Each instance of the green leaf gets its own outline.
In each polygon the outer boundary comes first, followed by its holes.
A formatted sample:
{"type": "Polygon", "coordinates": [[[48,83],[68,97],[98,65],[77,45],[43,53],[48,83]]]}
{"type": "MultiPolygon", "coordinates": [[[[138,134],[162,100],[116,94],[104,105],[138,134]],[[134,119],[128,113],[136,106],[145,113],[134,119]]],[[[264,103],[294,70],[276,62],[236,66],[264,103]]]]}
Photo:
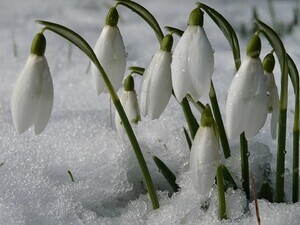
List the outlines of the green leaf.
{"type": "Polygon", "coordinates": [[[234,190],[238,189],[238,188],[235,181],[234,180],[231,174],[227,168],[227,167],[223,165],[223,176],[225,181],[226,189],[229,189],[227,188],[232,187],[234,190]]]}
{"type": "Polygon", "coordinates": [[[192,142],[188,133],[185,127],[183,127],[184,134],[186,138],[189,149],[191,150],[192,144],[192,142]]]}
{"type": "Polygon", "coordinates": [[[178,192],[180,188],[176,183],[176,177],[171,170],[167,167],[165,163],[158,158],[157,156],[153,156],[153,159],[155,163],[163,175],[171,186],[174,192],[178,192]]]}
{"type": "Polygon", "coordinates": [[[133,72],[131,73],[135,73],[140,75],[143,76],[145,69],[145,68],[134,66],[129,67],[127,68],[133,72]]]}
{"type": "Polygon", "coordinates": [[[164,36],[164,35],[158,23],[153,15],[145,8],[139,4],[135,2],[128,0],[117,0],[117,4],[115,5],[122,5],[130,9],[137,14],[146,21],[155,32],[156,35],[159,42],[160,44],[162,40],[164,36]]]}
{"type": "Polygon", "coordinates": [[[175,34],[179,36],[180,37],[183,35],[184,31],[180,30],[180,29],[168,26],[165,26],[164,29],[165,29],[172,34],[175,34]]]}
{"type": "Polygon", "coordinates": [[[191,136],[193,140],[195,136],[199,127],[199,125],[194,115],[193,114],[188,101],[187,98],[184,98],[180,104],[184,113],[186,119],[191,135],[191,136]]]}
{"type": "Polygon", "coordinates": [[[295,94],[296,94],[298,90],[299,93],[299,75],[297,67],[292,59],[289,55],[288,53],[287,56],[288,64],[289,74],[294,90],[295,94]]]}
{"type": "Polygon", "coordinates": [[[235,62],[236,69],[237,71],[240,66],[241,62],[240,51],[239,43],[235,32],[231,25],[229,23],[222,15],[212,8],[208,6],[203,3],[198,3],[199,7],[205,11],[216,24],[221,30],[228,41],[232,49],[233,55],[235,62]]]}

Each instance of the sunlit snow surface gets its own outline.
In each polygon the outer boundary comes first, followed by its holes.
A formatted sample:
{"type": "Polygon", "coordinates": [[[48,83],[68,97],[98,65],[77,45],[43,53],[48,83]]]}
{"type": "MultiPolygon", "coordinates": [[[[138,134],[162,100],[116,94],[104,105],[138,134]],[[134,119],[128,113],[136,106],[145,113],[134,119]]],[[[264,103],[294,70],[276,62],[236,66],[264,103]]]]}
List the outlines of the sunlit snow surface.
{"type": "MultiPolygon", "coordinates": [[[[46,128],[41,135],[35,136],[32,130],[18,136],[12,124],[10,108],[10,99],[12,87],[26,60],[33,36],[41,27],[33,22],[38,18],[61,23],[75,30],[94,46],[105,20],[105,15],[112,1],[88,0],[54,0],[50,1],[34,0],[0,0],[0,29],[0,142],[1,146],[0,163],[0,225],[28,225],[131,224],[256,224],[254,203],[249,203],[249,210],[245,210],[247,202],[243,193],[239,190],[228,190],[227,195],[228,221],[218,221],[218,203],[216,187],[212,189],[209,202],[209,208],[205,210],[203,200],[191,187],[188,169],[189,152],[182,129],[186,124],[180,107],[173,97],[159,120],[151,121],[146,118],[135,128],[139,142],[149,165],[161,205],[160,209],[153,211],[135,158],[126,139],[121,140],[111,123],[114,113],[110,116],[110,101],[107,95],[96,96],[91,80],[91,74],[86,72],[90,61],[74,47],[70,48],[68,43],[50,32],[45,32],[48,44],[46,53],[53,78],[55,93],[53,112],[46,128]],[[151,155],[158,155],[176,174],[181,191],[169,198],[170,188],[152,161],[151,155]],[[72,172],[75,182],[71,181],[68,171],[72,172]]],[[[155,36],[146,23],[130,11],[120,6],[120,27],[128,54],[128,66],[140,66],[145,67],[158,47],[155,36]]],[[[227,90],[234,72],[234,62],[228,45],[222,34],[206,15],[205,18],[205,29],[215,51],[215,72],[213,76],[221,109],[223,114],[227,90]]],[[[249,140],[251,172],[255,178],[258,190],[262,181],[269,179],[274,183],[274,173],[268,173],[270,167],[274,170],[276,159],[276,141],[271,140],[270,129],[270,117],[257,137],[249,140]]],[[[185,29],[188,14],[195,6],[193,1],[180,0],[150,1],[141,1],[155,16],[162,27],[167,25],[185,29]]],[[[271,204],[263,199],[258,201],[262,224],[300,224],[300,204],[271,204]]],[[[251,23],[252,5],[257,5],[260,1],[215,1],[210,4],[222,13],[237,28],[241,22],[251,23]]],[[[290,97],[289,103],[287,131],[286,180],[286,199],[291,201],[291,160],[293,103],[295,98],[290,97]]],[[[293,34],[284,38],[287,50],[295,60],[299,64],[300,29],[296,28],[293,34]]],[[[233,156],[225,163],[239,184],[240,177],[238,140],[230,142],[233,156]]],[[[292,1],[276,1],[275,5],[279,19],[285,22],[291,20],[292,8],[299,3],[292,1]]],[[[261,3],[258,10],[262,18],[269,24],[271,20],[266,12],[267,3],[261,3]]],[[[239,38],[243,57],[247,39],[239,38]]],[[[270,46],[264,42],[263,55],[270,51],[270,46]]],[[[279,85],[279,66],[276,66],[276,80],[279,85]]],[[[141,79],[136,76],[137,90],[141,79]]],[[[291,88],[289,92],[291,97],[293,92],[291,88]]]]}

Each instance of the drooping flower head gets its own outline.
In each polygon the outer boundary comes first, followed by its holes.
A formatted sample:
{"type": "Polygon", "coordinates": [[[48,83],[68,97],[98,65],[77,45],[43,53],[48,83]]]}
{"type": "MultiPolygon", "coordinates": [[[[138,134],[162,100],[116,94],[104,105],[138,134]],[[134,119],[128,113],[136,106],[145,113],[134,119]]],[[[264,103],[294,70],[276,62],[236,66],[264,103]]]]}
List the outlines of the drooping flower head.
{"type": "MultiPolygon", "coordinates": [[[[122,37],[120,33],[119,29],[117,25],[119,16],[115,6],[109,10],[106,19],[106,24],[103,29],[100,36],[95,45],[94,51],[99,61],[111,82],[115,90],[119,89],[122,83],[126,68],[126,53],[122,37]]],[[[95,65],[92,62],[91,69],[92,75],[95,83],[96,89],[98,95],[103,92],[107,92],[105,85],[100,73],[95,65]]]]}
{"type": "Polygon", "coordinates": [[[261,61],[259,57],[261,48],[261,43],[258,35],[254,35],[251,39],[248,45],[246,58],[243,60],[241,65],[234,77],[229,88],[226,105],[226,125],[229,139],[234,139],[244,132],[247,138],[250,138],[256,135],[265,123],[268,112],[268,101],[266,81],[261,61]]]}
{"type": "Polygon", "coordinates": [[[54,93],[53,92],[53,83],[47,61],[44,55],[46,47],[46,40],[43,33],[37,33],[33,40],[31,49],[31,53],[28,57],[25,65],[18,79],[15,84],[12,94],[11,103],[11,107],[13,122],[16,129],[19,134],[24,132],[34,125],[35,134],[39,134],[43,131],[47,124],[52,110],[54,93]]]}
{"type": "Polygon", "coordinates": [[[196,191],[201,195],[206,196],[209,192],[214,182],[218,166],[220,163],[220,148],[219,144],[217,131],[214,125],[214,121],[212,115],[211,108],[207,105],[205,109],[202,114],[201,121],[201,125],[198,130],[193,141],[191,150],[190,159],[190,165],[191,177],[192,183],[196,191]]]}
{"type": "Polygon", "coordinates": [[[267,55],[266,56],[263,61],[263,66],[266,78],[267,84],[267,92],[269,96],[268,103],[268,112],[272,114],[271,117],[271,135],[274,140],[276,137],[277,124],[278,120],[279,112],[279,96],[277,87],[275,81],[273,71],[275,65],[275,61],[274,57],[272,53],[271,53],[267,55]]]}
{"type": "Polygon", "coordinates": [[[152,119],[157,119],[165,109],[169,101],[172,91],[171,70],[170,66],[172,58],[170,51],[171,51],[173,40],[172,36],[169,34],[164,37],[162,42],[160,50],[157,51],[151,60],[144,73],[143,78],[142,84],[140,92],[140,104],[141,114],[144,116],[148,115],[152,119]]]}
{"type": "MultiPolygon", "coordinates": [[[[124,80],[124,88],[120,100],[126,114],[130,123],[133,124],[137,124],[140,119],[140,114],[137,97],[134,87],[134,80],[131,74],[124,80]]],[[[119,134],[123,134],[123,125],[119,115],[117,111],[116,110],[115,117],[115,123],[117,130],[119,134]]]]}
{"type": "Polygon", "coordinates": [[[210,88],[211,78],[214,68],[214,60],[213,51],[209,41],[203,28],[203,13],[198,7],[191,12],[188,23],[188,26],[178,43],[174,51],[172,65],[171,63],[172,75],[172,81],[174,93],[178,101],[181,102],[184,97],[189,93],[196,102],[203,96],[208,96],[210,88]]]}

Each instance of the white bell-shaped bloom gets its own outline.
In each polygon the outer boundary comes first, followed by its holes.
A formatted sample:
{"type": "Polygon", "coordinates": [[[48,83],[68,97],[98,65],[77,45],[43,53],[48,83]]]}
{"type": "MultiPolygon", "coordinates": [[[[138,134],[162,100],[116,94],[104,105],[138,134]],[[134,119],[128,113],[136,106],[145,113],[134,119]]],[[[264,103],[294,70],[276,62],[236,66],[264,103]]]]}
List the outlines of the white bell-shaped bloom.
{"type": "Polygon", "coordinates": [[[21,134],[27,130],[32,126],[34,126],[35,134],[38,134],[42,132],[47,124],[52,110],[53,102],[53,84],[52,79],[46,58],[43,56],[39,56],[34,54],[30,54],[24,67],[16,83],[12,93],[11,103],[11,107],[13,122],[17,132],[21,134]]]}
{"type": "MultiPolygon", "coordinates": [[[[119,30],[117,26],[113,26],[105,25],[98,40],[97,41],[95,46],[94,51],[99,61],[111,82],[115,90],[119,89],[122,83],[123,77],[125,73],[126,67],[126,53],[122,37],[119,30]]],[[[96,90],[98,95],[103,92],[107,92],[107,89],[101,75],[96,66],[92,62],[91,69],[92,75],[96,86],[96,90]]]]}
{"type": "Polygon", "coordinates": [[[205,196],[210,192],[211,188],[214,183],[216,172],[221,160],[219,151],[220,149],[218,139],[212,124],[208,125],[210,126],[205,126],[201,125],[198,130],[193,141],[191,150],[190,159],[190,164],[191,178],[192,184],[197,192],[201,195],[205,196]]]}
{"type": "Polygon", "coordinates": [[[274,75],[273,73],[265,72],[266,77],[267,81],[267,91],[269,95],[268,106],[268,112],[272,114],[271,117],[271,135],[273,139],[275,139],[277,135],[277,125],[279,113],[279,96],[277,87],[275,82],[274,75]]]}
{"type": "Polygon", "coordinates": [[[171,53],[167,51],[158,50],[145,70],[141,87],[140,92],[140,109],[143,116],[149,115],[150,119],[155,119],[159,118],[159,117],[166,107],[169,101],[172,91],[171,70],[170,66],[172,58],[171,53]]]}
{"type": "Polygon", "coordinates": [[[193,25],[189,25],[183,34],[176,47],[174,51],[172,65],[171,63],[172,77],[172,81],[174,93],[178,101],[181,102],[184,97],[189,93],[196,102],[203,96],[208,96],[210,88],[211,78],[214,68],[214,60],[213,51],[209,41],[203,28],[204,27],[193,25]]]}
{"type": "Polygon", "coordinates": [[[265,123],[268,112],[268,100],[266,82],[260,58],[253,58],[247,55],[233,79],[229,88],[226,105],[226,125],[229,139],[234,139],[244,132],[247,138],[250,138],[256,135],[265,123]]]}
{"type": "MultiPolygon", "coordinates": [[[[137,97],[135,90],[127,91],[125,90],[124,89],[121,97],[120,100],[126,114],[130,123],[133,124],[137,124],[140,119],[140,114],[137,97]]],[[[118,112],[116,110],[115,117],[115,122],[116,128],[119,134],[123,134],[124,129],[123,126],[121,119],[119,116],[118,112]]]]}

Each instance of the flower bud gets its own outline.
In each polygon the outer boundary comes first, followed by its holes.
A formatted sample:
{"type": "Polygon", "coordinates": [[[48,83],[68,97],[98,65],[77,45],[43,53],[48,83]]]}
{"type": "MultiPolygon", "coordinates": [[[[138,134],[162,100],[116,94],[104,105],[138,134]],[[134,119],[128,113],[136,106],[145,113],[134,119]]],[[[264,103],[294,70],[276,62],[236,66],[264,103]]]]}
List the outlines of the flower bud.
{"type": "Polygon", "coordinates": [[[274,57],[272,53],[268,53],[270,54],[266,55],[263,61],[263,67],[264,71],[266,71],[268,73],[272,73],[274,69],[275,65],[275,61],[274,57]]]}

